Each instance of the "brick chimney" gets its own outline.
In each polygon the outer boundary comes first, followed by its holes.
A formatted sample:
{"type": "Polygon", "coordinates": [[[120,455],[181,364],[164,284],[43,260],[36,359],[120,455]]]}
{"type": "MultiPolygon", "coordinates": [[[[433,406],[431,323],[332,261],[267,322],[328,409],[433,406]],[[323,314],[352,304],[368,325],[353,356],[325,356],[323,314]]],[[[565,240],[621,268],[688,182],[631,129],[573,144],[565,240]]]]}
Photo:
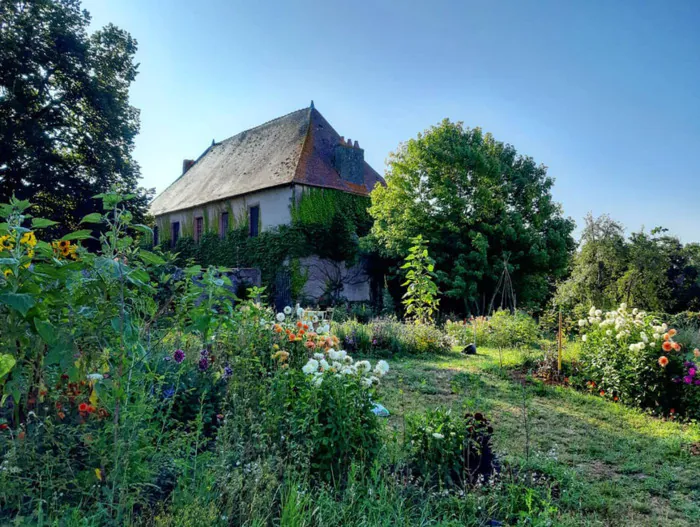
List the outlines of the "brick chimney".
{"type": "Polygon", "coordinates": [[[195,160],[185,159],[183,160],[182,169],[182,174],[186,173],[195,163],[195,160]]]}
{"type": "Polygon", "coordinates": [[[361,185],[364,184],[364,150],[359,147],[359,143],[348,138],[347,143],[342,136],[338,145],[336,145],[334,151],[334,162],[335,168],[342,179],[352,183],[361,185]]]}

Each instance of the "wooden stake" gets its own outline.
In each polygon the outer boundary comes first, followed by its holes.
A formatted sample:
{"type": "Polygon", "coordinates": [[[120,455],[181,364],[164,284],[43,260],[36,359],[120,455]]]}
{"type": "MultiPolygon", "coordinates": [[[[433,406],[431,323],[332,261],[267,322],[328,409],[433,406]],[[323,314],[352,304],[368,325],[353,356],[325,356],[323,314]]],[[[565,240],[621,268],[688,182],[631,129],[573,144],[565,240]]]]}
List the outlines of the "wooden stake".
{"type": "Polygon", "coordinates": [[[558,371],[561,372],[562,366],[562,314],[560,308],[559,315],[559,320],[558,343],[558,371]]]}

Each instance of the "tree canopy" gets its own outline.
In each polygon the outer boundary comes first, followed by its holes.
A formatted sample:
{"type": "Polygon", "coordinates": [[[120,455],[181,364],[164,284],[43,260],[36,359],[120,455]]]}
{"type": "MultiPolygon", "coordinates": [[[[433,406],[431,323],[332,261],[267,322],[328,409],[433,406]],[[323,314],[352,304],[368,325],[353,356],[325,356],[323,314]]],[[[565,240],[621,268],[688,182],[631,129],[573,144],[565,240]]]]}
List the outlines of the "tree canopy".
{"type": "Polygon", "coordinates": [[[558,286],[554,303],[563,308],[586,312],[592,305],[604,309],[614,309],[621,301],[641,309],[671,313],[700,309],[700,244],[683,244],[663,228],[655,228],[648,233],[643,230],[625,236],[624,227],[606,214],[596,218],[589,214],[586,218],[579,249],[574,257],[570,276],[558,286]]]}
{"type": "Polygon", "coordinates": [[[412,239],[420,233],[429,242],[436,265],[436,277],[444,296],[443,309],[484,314],[498,293],[500,278],[507,267],[519,305],[541,306],[552,292],[555,280],[565,275],[575,243],[571,235],[575,222],[563,217],[560,205],[553,200],[551,193],[553,183],[544,165],[537,165],[532,158],[518,154],[514,147],[495,140],[493,135],[446,120],[402,145],[390,156],[386,187],[378,187],[373,191],[370,212],[374,220],[370,238],[385,257],[400,258],[407,254],[412,239]]]}
{"type": "Polygon", "coordinates": [[[138,198],[132,206],[137,217],[145,213],[149,193],[138,188],[139,168],[132,158],[134,139],[139,130],[139,111],[129,104],[128,90],[138,71],[134,59],[137,43],[128,33],[112,25],[88,35],[89,14],[80,8],[79,0],[0,0],[0,202],[7,202],[13,194],[22,199],[29,199],[38,206],[40,215],[60,222],[66,230],[74,229],[83,215],[100,210],[99,202],[91,197],[112,188],[123,193],[137,194],[138,198]]]}

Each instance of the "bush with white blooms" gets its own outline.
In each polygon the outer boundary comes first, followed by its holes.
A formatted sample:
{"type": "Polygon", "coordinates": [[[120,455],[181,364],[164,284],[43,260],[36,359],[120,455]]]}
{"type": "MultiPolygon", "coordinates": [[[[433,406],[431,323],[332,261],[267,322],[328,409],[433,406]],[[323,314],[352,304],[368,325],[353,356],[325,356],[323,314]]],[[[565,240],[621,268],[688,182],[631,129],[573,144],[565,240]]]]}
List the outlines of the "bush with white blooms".
{"type": "Polygon", "coordinates": [[[336,377],[349,376],[355,378],[359,378],[364,386],[369,387],[377,386],[380,382],[380,378],[387,374],[389,370],[389,364],[384,360],[379,360],[373,368],[368,360],[355,361],[345,350],[334,350],[332,348],[323,353],[315,353],[302,368],[303,373],[312,378],[312,382],[316,385],[321,385],[325,377],[331,375],[336,377]]]}

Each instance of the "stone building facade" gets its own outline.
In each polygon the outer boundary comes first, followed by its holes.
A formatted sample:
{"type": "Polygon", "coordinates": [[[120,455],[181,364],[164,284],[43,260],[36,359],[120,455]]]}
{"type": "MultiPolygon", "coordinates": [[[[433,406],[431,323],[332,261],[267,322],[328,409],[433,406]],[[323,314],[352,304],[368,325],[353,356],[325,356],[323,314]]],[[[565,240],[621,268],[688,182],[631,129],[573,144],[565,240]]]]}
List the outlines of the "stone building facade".
{"type": "MultiPolygon", "coordinates": [[[[364,151],[358,143],[340,136],[311,103],[310,107],[296,111],[212,145],[196,160],[184,160],[183,173],[152,202],[150,210],[156,219],[157,243],[174,245],[179,237],[190,236],[197,242],[206,232],[215,232],[224,237],[228,231],[242,225],[248,226],[250,236],[256,236],[268,229],[292,223],[292,205],[308,190],[316,188],[331,189],[367,197],[376,184],[384,184],[384,180],[364,159],[364,151]]],[[[363,269],[327,261],[311,256],[300,261],[309,278],[304,289],[304,296],[315,298],[321,295],[325,281],[332,275],[343,279],[343,296],[352,302],[369,300],[370,287],[363,269]]]]}

